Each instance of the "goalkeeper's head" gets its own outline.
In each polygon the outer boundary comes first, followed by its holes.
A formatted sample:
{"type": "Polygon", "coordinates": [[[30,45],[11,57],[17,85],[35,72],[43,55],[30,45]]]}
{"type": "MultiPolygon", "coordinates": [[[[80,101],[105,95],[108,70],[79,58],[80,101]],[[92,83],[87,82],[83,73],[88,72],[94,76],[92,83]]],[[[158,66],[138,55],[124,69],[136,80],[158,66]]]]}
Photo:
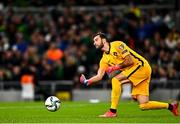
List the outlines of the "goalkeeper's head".
{"type": "Polygon", "coordinates": [[[109,41],[107,37],[104,33],[100,32],[99,32],[94,35],[93,36],[93,40],[94,46],[98,49],[102,49],[104,47],[105,43],[109,43],[109,41]]]}

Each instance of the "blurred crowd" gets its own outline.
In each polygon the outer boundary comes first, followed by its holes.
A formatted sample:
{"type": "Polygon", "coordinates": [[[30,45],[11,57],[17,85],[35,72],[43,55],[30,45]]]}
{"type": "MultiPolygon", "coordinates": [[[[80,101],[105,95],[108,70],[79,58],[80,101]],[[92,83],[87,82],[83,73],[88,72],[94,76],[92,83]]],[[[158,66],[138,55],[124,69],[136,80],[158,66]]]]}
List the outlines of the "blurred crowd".
{"type": "Polygon", "coordinates": [[[175,79],[180,79],[180,33],[177,29],[174,18],[174,12],[163,10],[164,11],[154,9],[142,10],[136,6],[131,6],[123,11],[116,11],[112,9],[103,10],[103,12],[97,11],[92,12],[84,10],[78,10],[74,11],[71,7],[66,7],[62,12],[55,9],[38,13],[24,12],[26,13],[15,13],[12,8],[5,11],[0,11],[0,80],[6,81],[19,80],[23,74],[33,74],[37,80],[73,80],[78,83],[80,73],[84,73],[88,77],[94,75],[98,68],[99,61],[102,55],[101,52],[96,50],[92,42],[92,35],[99,31],[106,33],[108,37],[111,41],[118,40],[124,41],[128,45],[139,53],[147,58],[153,69],[152,78],[175,79]]]}
{"type": "Polygon", "coordinates": [[[175,4],[176,0],[174,1],[175,0],[170,1],[166,0],[150,0],[152,1],[144,0],[120,0],[122,1],[116,0],[52,0],[54,1],[46,0],[1,0],[2,3],[6,6],[19,6],[23,7],[28,6],[33,6],[37,7],[41,6],[58,6],[56,5],[65,6],[69,6],[73,5],[78,6],[94,6],[111,5],[115,5],[130,4],[128,3],[132,2],[136,4],[141,4],[145,5],[152,4],[175,4]]]}

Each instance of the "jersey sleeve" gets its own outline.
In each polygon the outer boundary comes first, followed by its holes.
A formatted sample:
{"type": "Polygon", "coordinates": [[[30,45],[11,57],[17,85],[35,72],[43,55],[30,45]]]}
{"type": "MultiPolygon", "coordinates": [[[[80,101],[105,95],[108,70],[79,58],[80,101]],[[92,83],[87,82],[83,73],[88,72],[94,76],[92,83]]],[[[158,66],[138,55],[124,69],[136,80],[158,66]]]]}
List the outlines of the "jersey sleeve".
{"type": "Polygon", "coordinates": [[[126,44],[122,42],[118,42],[120,43],[116,44],[116,49],[122,57],[123,58],[124,58],[128,55],[130,54],[130,53],[126,44]]]}
{"type": "Polygon", "coordinates": [[[107,70],[108,66],[108,63],[106,62],[104,57],[102,57],[99,64],[99,67],[104,70],[107,70]]]}

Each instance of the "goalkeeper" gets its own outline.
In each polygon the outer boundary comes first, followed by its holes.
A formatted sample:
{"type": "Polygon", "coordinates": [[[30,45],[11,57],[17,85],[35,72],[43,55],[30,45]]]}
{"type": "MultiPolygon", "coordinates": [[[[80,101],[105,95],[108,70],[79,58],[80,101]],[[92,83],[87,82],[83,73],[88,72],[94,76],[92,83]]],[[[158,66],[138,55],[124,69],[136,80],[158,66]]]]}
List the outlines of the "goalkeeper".
{"type": "Polygon", "coordinates": [[[132,95],[133,99],[137,100],[139,104],[139,108],[142,110],[163,109],[167,109],[171,111],[175,116],[178,116],[178,102],[176,101],[169,103],[154,101],[150,101],[149,98],[149,86],[151,78],[151,68],[147,60],[131,49],[124,43],[121,41],[115,41],[110,43],[105,34],[100,32],[93,36],[93,42],[95,47],[103,51],[103,55],[101,59],[99,64],[99,68],[97,74],[89,79],[86,79],[84,75],[82,74],[80,78],[80,82],[85,85],[88,86],[95,82],[100,81],[103,77],[105,73],[111,74],[113,72],[117,70],[121,71],[122,72],[113,77],[111,83],[112,83],[111,102],[111,106],[109,110],[102,115],[99,115],[99,117],[103,117],[108,118],[117,117],[117,110],[118,104],[121,94],[122,84],[127,83],[132,83],[132,95]]]}

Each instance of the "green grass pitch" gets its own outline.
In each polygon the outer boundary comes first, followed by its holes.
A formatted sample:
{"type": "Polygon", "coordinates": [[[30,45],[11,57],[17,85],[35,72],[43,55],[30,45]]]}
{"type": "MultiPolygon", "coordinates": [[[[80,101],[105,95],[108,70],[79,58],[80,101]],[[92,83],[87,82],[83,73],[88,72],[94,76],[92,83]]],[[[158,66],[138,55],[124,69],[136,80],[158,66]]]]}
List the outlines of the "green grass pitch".
{"type": "Polygon", "coordinates": [[[2,102],[0,104],[0,123],[122,123],[120,122],[127,123],[162,123],[180,123],[180,117],[174,117],[170,111],[166,110],[157,110],[143,111],[139,110],[137,103],[133,102],[120,102],[118,110],[118,117],[116,118],[100,118],[96,117],[100,114],[103,114],[109,107],[110,103],[99,103],[77,102],[62,102],[62,106],[59,110],[55,112],[51,112],[47,111],[44,105],[44,102],[12,102],[8,103],[2,102]]]}

